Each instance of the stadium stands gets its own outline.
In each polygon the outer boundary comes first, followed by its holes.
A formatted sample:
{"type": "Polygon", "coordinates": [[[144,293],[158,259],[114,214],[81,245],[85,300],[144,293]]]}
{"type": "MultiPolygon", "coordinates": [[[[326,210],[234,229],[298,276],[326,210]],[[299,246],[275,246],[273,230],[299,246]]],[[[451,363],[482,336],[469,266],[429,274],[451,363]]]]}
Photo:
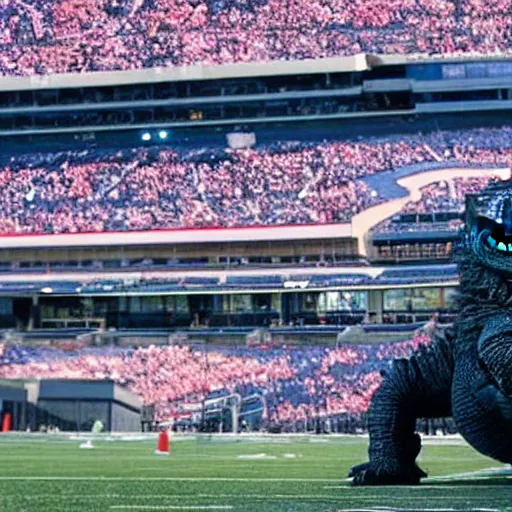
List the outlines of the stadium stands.
{"type": "Polygon", "coordinates": [[[255,276],[228,276],[226,280],[226,285],[230,287],[236,288],[247,287],[256,288],[283,287],[283,277],[278,275],[257,275],[255,276]]]}
{"type": "MultiPolygon", "coordinates": [[[[325,269],[289,274],[277,270],[221,273],[187,272],[231,261],[231,254],[214,259],[198,254],[186,264],[155,250],[148,257],[141,251],[133,262],[99,251],[82,263],[72,250],[73,263],[31,261],[24,251],[8,253],[28,258],[22,262],[0,262],[0,273],[28,274],[2,277],[0,289],[7,317],[23,318],[16,327],[29,330],[17,336],[6,329],[0,349],[0,379],[111,379],[140,396],[146,406],[154,407],[157,421],[185,418],[197,426],[191,410],[198,405],[235,392],[245,398],[261,397],[265,405],[264,426],[292,430],[314,418],[363,418],[390,360],[431,341],[423,330],[410,340],[391,344],[314,346],[313,333],[323,335],[350,324],[377,322],[420,322],[438,310],[437,320],[452,318],[443,301],[459,276],[454,265],[417,266],[348,271],[325,269]],[[119,317],[108,324],[127,328],[158,324],[160,337],[177,342],[198,327],[212,345],[156,345],[157,329],[145,329],[146,347],[87,346],[101,341],[89,328],[95,312],[119,317]],[[339,292],[333,310],[316,305],[316,293],[326,303],[330,289],[410,287],[399,304],[383,308],[385,293],[365,296],[365,306],[339,292]],[[199,303],[202,290],[214,306],[187,304],[186,315],[177,300],[150,304],[150,298],[196,295],[199,303]],[[260,346],[266,339],[259,325],[269,326],[294,346],[260,346]],[[55,346],[30,346],[54,331],[29,331],[37,325],[55,328],[55,346]],[[439,296],[431,304],[412,290],[428,284],[439,296]],[[235,334],[249,346],[215,346],[235,334]],[[85,313],[62,309],[58,301],[80,304],[85,313]],[[247,297],[247,307],[213,294],[247,297]],[[117,271],[137,268],[139,277],[120,278],[117,271]],[[51,275],[62,271],[81,272],[78,278],[51,275]],[[297,295],[279,306],[285,288],[297,295]],[[67,316],[86,315],[84,322],[68,322],[67,316]],[[122,324],[121,310],[133,315],[122,324]],[[148,302],[136,301],[138,295],[149,295],[148,302]],[[158,278],[146,270],[163,270],[158,278]],[[44,306],[46,323],[38,320],[44,306]]],[[[98,149],[92,133],[75,136],[86,149],[47,150],[36,136],[27,154],[0,147],[0,236],[349,223],[361,212],[409,193],[397,179],[431,170],[444,170],[447,179],[424,187],[419,201],[407,203],[400,213],[373,229],[389,247],[373,261],[389,263],[401,249],[391,250],[411,231],[434,246],[442,230],[452,236],[461,226],[465,194],[485,188],[488,178],[450,178],[450,168],[509,168],[512,161],[512,127],[457,130],[345,139],[334,131],[331,140],[308,139],[306,127],[297,134],[301,141],[283,140],[242,150],[218,146],[196,148],[199,143],[173,144],[171,127],[165,126],[165,136],[154,147],[151,134],[135,133],[141,145],[127,149],[98,149]]],[[[0,2],[0,78],[6,83],[49,83],[45,75],[215,65],[293,61],[363,54],[510,55],[512,0],[355,1],[329,0],[99,0],[4,0],[0,2]],[[42,80],[10,80],[44,74],[42,80]]],[[[351,74],[335,85],[326,73],[324,86],[307,91],[322,98],[286,104],[289,112],[321,117],[325,114],[389,115],[401,108],[399,130],[407,131],[420,102],[411,86],[409,99],[383,94],[383,108],[364,80],[379,89],[379,68],[351,74]],[[362,89],[363,100],[355,99],[355,89],[362,89]]],[[[3,106],[30,116],[29,104],[40,119],[33,130],[72,132],[77,126],[74,108],[93,111],[98,107],[57,93],[50,109],[30,91],[3,94],[3,106]]],[[[187,81],[188,93],[162,91],[156,102],[199,104],[210,91],[187,81]]],[[[318,265],[320,258],[306,247],[282,258],[283,266],[318,265]]],[[[327,262],[322,247],[321,266],[340,265],[341,258],[368,254],[342,242],[327,262]]],[[[293,92],[277,77],[267,90],[302,97],[298,79],[293,92]]],[[[219,122],[187,108],[175,120],[219,122]]],[[[254,130],[263,130],[273,112],[267,105],[254,130]]],[[[20,134],[30,125],[20,117],[8,129],[20,134]]],[[[149,97],[125,103],[139,115],[149,97]]],[[[121,344],[123,330],[111,330],[108,341],[121,344]]],[[[425,112],[438,99],[421,96],[425,112]]],[[[172,118],[153,116],[151,122],[163,126],[172,118]]],[[[259,401],[247,402],[245,412],[258,411],[259,401]]],[[[415,65],[403,70],[413,85],[415,65]]],[[[505,88],[495,95],[505,102],[510,96],[505,88]]],[[[108,95],[92,88],[90,93],[106,101],[108,95]]],[[[274,262],[271,254],[253,255],[259,258],[274,262]]],[[[235,265],[248,265],[249,257],[236,260],[235,265]]],[[[131,98],[146,95],[146,85],[131,98]]],[[[226,84],[223,94],[238,88],[226,84]]],[[[371,133],[384,133],[384,123],[371,133]]],[[[51,148],[73,147],[53,142],[51,148]]],[[[112,94],[131,88],[119,85],[112,94]]],[[[223,111],[229,103],[219,96],[223,111]]],[[[390,65],[386,77],[397,73],[390,65]]],[[[242,118],[252,104],[240,110],[242,118]]],[[[427,261],[422,252],[416,261],[427,261]]],[[[165,79],[156,69],[157,80],[165,79]]]]}
{"type": "Polygon", "coordinates": [[[447,181],[430,184],[421,190],[422,196],[420,200],[406,204],[397,218],[388,219],[375,228],[375,232],[380,234],[387,233],[396,233],[456,231],[464,225],[461,217],[464,210],[465,194],[474,193],[484,188],[489,182],[489,178],[469,178],[465,179],[455,178],[451,183],[447,181]],[[447,216],[442,215],[443,213],[452,214],[447,216]]]}
{"type": "Polygon", "coordinates": [[[380,235],[412,233],[419,234],[420,232],[425,240],[428,234],[431,235],[431,241],[439,240],[441,232],[457,232],[464,224],[462,220],[455,220],[447,222],[397,222],[390,220],[386,220],[377,227],[374,231],[380,235]]]}
{"type": "Polygon", "coordinates": [[[294,60],[356,54],[361,52],[404,54],[420,53],[439,54],[468,53],[506,53],[510,52],[509,24],[510,0],[490,2],[442,0],[432,2],[364,0],[348,3],[337,0],[322,1],[298,0],[284,4],[278,0],[207,0],[188,1],[170,0],[119,2],[111,0],[93,3],[82,0],[39,0],[24,2],[8,0],[0,3],[0,75],[26,75],[107,70],[107,71],[200,64],[207,65],[237,62],[294,60]]]}
{"type": "MultiPolygon", "coordinates": [[[[463,165],[508,166],[512,152],[511,128],[483,129],[367,139],[361,141],[335,141],[320,143],[284,142],[249,150],[219,149],[215,150],[185,151],[170,147],[137,148],[115,151],[86,150],[57,153],[34,153],[6,158],[0,166],[0,232],[5,234],[128,231],[180,228],[341,223],[350,221],[353,215],[385,199],[365,183],[365,177],[417,163],[433,162],[439,168],[439,160],[463,165]]],[[[464,193],[483,186],[484,180],[459,181],[454,188],[430,187],[424,193],[423,206],[443,209],[448,207],[460,210],[464,193]]]]}
{"type": "Polygon", "coordinates": [[[411,202],[406,205],[403,210],[404,213],[418,213],[449,212],[456,211],[462,213],[464,207],[465,195],[469,193],[474,193],[480,191],[487,185],[489,180],[486,178],[471,178],[464,180],[457,178],[452,183],[444,182],[434,183],[426,187],[421,190],[422,194],[421,200],[417,202],[411,202]]]}
{"type": "Polygon", "coordinates": [[[315,288],[393,284],[428,282],[439,282],[458,279],[455,265],[446,265],[412,266],[408,267],[384,268],[373,277],[370,273],[359,273],[311,274],[306,271],[288,276],[285,270],[280,276],[273,273],[267,274],[263,271],[255,275],[234,274],[227,277],[225,282],[221,282],[220,277],[174,277],[170,276],[154,278],[137,277],[124,280],[120,279],[113,280],[109,278],[79,281],[69,281],[56,279],[41,281],[29,281],[23,280],[0,283],[0,293],[43,293],[69,295],[105,295],[122,292],[136,292],[155,293],[168,291],[211,290],[217,291],[238,289],[242,290],[294,288],[293,284],[297,283],[302,288],[315,288]]]}
{"type": "Polygon", "coordinates": [[[415,266],[410,268],[404,267],[400,267],[387,269],[375,279],[374,283],[390,284],[409,284],[453,280],[458,278],[456,267],[455,265],[439,265],[434,267],[430,266],[415,266]],[[435,267],[436,271],[432,272],[435,267]]]}
{"type": "Polygon", "coordinates": [[[112,379],[128,388],[141,397],[146,405],[155,405],[157,420],[183,417],[190,405],[223,393],[239,393],[243,396],[258,394],[264,397],[267,404],[267,422],[285,425],[316,416],[333,416],[347,413],[356,417],[367,411],[371,396],[380,382],[380,371],[385,369],[392,358],[406,356],[412,349],[429,342],[427,335],[418,333],[409,341],[380,345],[346,345],[335,348],[306,346],[280,347],[211,347],[173,346],[126,349],[113,347],[85,348],[69,351],[57,349],[2,345],[0,352],[0,378],[23,378],[112,379]]]}

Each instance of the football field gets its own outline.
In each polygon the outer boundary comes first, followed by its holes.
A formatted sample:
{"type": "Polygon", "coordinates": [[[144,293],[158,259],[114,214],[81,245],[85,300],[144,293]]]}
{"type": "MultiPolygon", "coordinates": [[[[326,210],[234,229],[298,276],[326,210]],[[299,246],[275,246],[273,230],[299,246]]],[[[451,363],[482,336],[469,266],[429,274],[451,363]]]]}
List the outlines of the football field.
{"type": "Polygon", "coordinates": [[[170,457],[154,456],[155,440],[141,436],[93,438],[92,448],[80,448],[85,439],[69,435],[3,435],[0,439],[0,511],[11,512],[208,511],[303,511],[378,512],[427,510],[433,512],[476,511],[487,512],[512,510],[512,471],[478,454],[457,438],[425,439],[420,464],[431,476],[420,487],[351,488],[346,479],[349,467],[366,459],[367,439],[358,437],[311,436],[235,437],[205,437],[173,438],[170,457]]]}

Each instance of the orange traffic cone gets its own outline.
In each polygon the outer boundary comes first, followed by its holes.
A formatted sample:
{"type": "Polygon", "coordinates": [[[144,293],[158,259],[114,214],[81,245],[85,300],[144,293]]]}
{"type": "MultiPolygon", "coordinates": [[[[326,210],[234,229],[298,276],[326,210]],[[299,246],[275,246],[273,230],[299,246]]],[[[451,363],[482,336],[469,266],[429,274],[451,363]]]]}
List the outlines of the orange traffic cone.
{"type": "Polygon", "coordinates": [[[157,444],[157,448],[154,453],[157,455],[163,455],[168,456],[170,453],[170,440],[169,433],[165,430],[161,432],[160,431],[158,438],[157,444]]]}
{"type": "Polygon", "coordinates": [[[2,423],[2,427],[1,431],[4,432],[8,432],[11,430],[12,422],[12,417],[11,413],[4,413],[2,423]]]}

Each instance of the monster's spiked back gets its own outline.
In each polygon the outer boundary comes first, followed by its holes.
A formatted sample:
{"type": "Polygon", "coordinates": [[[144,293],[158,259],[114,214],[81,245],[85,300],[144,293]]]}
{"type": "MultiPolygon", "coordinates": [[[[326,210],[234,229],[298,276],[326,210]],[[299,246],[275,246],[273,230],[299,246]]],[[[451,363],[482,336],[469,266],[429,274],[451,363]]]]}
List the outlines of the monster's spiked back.
{"type": "Polygon", "coordinates": [[[420,437],[414,432],[417,418],[430,417],[453,416],[461,435],[478,451],[503,462],[512,463],[512,182],[493,183],[481,194],[468,196],[466,203],[466,230],[454,254],[459,267],[460,285],[456,304],[458,315],[455,325],[439,332],[430,346],[421,348],[409,358],[396,361],[372,399],[369,416],[370,445],[368,462],[355,467],[350,472],[354,485],[417,484],[426,474],[416,465],[415,460],[421,449],[420,437]]]}

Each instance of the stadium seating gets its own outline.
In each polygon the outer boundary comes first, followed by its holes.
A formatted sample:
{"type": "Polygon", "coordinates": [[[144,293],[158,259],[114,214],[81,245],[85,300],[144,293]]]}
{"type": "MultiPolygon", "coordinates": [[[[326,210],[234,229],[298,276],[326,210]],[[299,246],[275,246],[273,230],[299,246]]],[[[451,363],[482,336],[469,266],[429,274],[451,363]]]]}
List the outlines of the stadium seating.
{"type": "Polygon", "coordinates": [[[441,265],[419,266],[388,268],[373,277],[369,274],[359,273],[311,274],[306,271],[286,277],[286,270],[282,276],[260,270],[258,275],[229,275],[223,283],[216,277],[187,277],[131,278],[125,280],[99,279],[79,281],[51,280],[30,282],[24,280],[21,275],[19,281],[0,283],[0,292],[17,294],[40,293],[75,295],[83,294],[92,295],[107,295],[111,293],[126,292],[135,293],[140,292],[156,294],[160,292],[196,290],[214,290],[220,292],[224,290],[245,290],[249,292],[258,289],[275,289],[294,288],[293,283],[300,283],[301,288],[317,288],[376,285],[410,284],[414,283],[439,282],[458,279],[456,265],[441,265]]]}
{"type": "MultiPolygon", "coordinates": [[[[309,277],[309,286],[336,286],[359,285],[370,283],[371,279],[369,275],[363,274],[341,274],[337,275],[313,275],[309,277]]],[[[305,276],[297,276],[297,279],[304,280],[305,276]]]]}
{"type": "Polygon", "coordinates": [[[456,267],[453,263],[453,265],[438,265],[434,267],[424,266],[415,266],[410,268],[398,267],[394,269],[387,269],[374,279],[373,284],[408,284],[445,281],[450,280],[458,280],[458,275],[456,267]]]}
{"type": "Polygon", "coordinates": [[[380,234],[385,233],[427,232],[456,231],[463,226],[462,215],[464,210],[465,194],[474,193],[484,188],[490,182],[487,177],[481,178],[469,178],[465,179],[455,178],[451,184],[445,181],[431,184],[421,190],[421,200],[407,203],[402,210],[399,219],[388,219],[375,228],[375,232],[380,234]],[[449,217],[443,218],[443,213],[449,213],[449,217]],[[413,215],[414,219],[408,218],[406,222],[402,219],[411,217],[413,215]],[[452,218],[456,213],[460,218],[452,218]]]}
{"type": "Polygon", "coordinates": [[[236,392],[244,396],[259,394],[265,398],[268,409],[267,421],[284,424],[318,416],[331,416],[342,414],[360,415],[367,411],[371,396],[380,382],[380,371],[386,368],[392,358],[407,356],[412,349],[429,342],[428,335],[418,333],[409,341],[380,345],[346,345],[335,348],[307,346],[261,347],[216,347],[170,346],[130,349],[113,347],[85,348],[70,350],[0,345],[0,378],[51,378],[112,379],[129,388],[141,397],[146,405],[155,405],[158,420],[181,417],[189,409],[188,405],[219,394],[236,392]]]}
{"type": "Polygon", "coordinates": [[[421,200],[416,202],[410,202],[402,209],[403,213],[415,213],[419,214],[437,212],[463,212],[464,208],[465,195],[469,193],[475,193],[483,189],[488,183],[488,178],[471,178],[467,179],[455,178],[451,186],[446,182],[434,183],[425,187],[421,190],[422,194],[421,200]]]}
{"type": "Polygon", "coordinates": [[[234,288],[240,288],[249,287],[253,289],[260,288],[279,287],[283,287],[283,277],[278,275],[251,275],[249,276],[228,276],[226,280],[226,286],[234,288]]]}
{"type": "MultiPolygon", "coordinates": [[[[465,165],[508,165],[512,155],[511,128],[506,127],[499,129],[479,129],[455,132],[440,132],[429,135],[419,134],[349,141],[314,143],[284,142],[249,150],[184,150],[178,147],[137,148],[115,151],[86,150],[57,153],[35,153],[8,157],[0,161],[0,233],[61,233],[146,230],[180,228],[315,224],[347,222],[357,213],[383,200],[380,191],[373,190],[364,180],[381,172],[395,170],[417,163],[431,163],[438,168],[440,159],[449,164],[456,162],[465,165]]],[[[424,191],[421,207],[426,210],[453,208],[461,210],[463,193],[483,187],[486,180],[458,180],[455,187],[433,186],[424,191]]]]}
{"type": "Polygon", "coordinates": [[[200,64],[222,64],[235,62],[296,60],[357,54],[361,52],[402,54],[421,53],[437,54],[510,52],[509,24],[510,0],[497,0],[492,2],[443,0],[428,2],[404,2],[396,0],[361,0],[349,3],[338,0],[296,0],[284,3],[278,0],[203,0],[189,1],[171,0],[120,2],[113,1],[95,2],[73,0],[18,2],[8,0],[0,3],[0,75],[25,75],[109,70],[107,71],[200,64]]]}

